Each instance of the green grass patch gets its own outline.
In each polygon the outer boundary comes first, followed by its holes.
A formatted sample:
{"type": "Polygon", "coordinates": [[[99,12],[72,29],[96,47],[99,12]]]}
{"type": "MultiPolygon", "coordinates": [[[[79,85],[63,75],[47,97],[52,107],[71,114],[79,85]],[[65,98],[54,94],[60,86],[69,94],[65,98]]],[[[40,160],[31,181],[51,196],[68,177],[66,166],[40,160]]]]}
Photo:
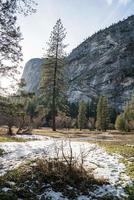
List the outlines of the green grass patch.
{"type": "Polygon", "coordinates": [[[128,145],[111,144],[102,143],[98,143],[100,146],[105,148],[107,152],[108,152],[112,154],[112,153],[116,153],[122,155],[123,157],[123,159],[122,160],[125,165],[126,165],[127,173],[134,181],[134,160],[131,159],[134,158],[134,146],[128,145]]]}
{"type": "Polygon", "coordinates": [[[24,142],[29,141],[27,139],[19,138],[12,137],[6,136],[0,136],[0,142],[24,142]]]}
{"type": "MultiPolygon", "coordinates": [[[[134,200],[134,186],[128,186],[125,188],[126,193],[129,195],[129,200],[134,200]]],[[[134,185],[134,181],[133,184],[134,185]]]]}
{"type": "Polygon", "coordinates": [[[0,149],[0,155],[1,157],[4,153],[4,150],[2,149],[0,149]]]}
{"type": "Polygon", "coordinates": [[[133,183],[133,186],[127,186],[125,190],[126,190],[126,194],[127,192],[129,196],[129,200],[134,200],[134,160],[131,158],[134,158],[134,146],[128,145],[111,144],[105,144],[107,143],[103,144],[102,143],[98,145],[100,145],[100,146],[105,148],[109,153],[115,153],[119,154],[123,156],[123,159],[120,160],[125,164],[126,168],[126,172],[130,177],[133,183]]]}
{"type": "Polygon", "coordinates": [[[105,148],[106,148],[106,150],[110,153],[116,153],[121,155],[125,158],[128,159],[134,156],[134,146],[130,145],[125,145],[113,144],[103,143],[105,144],[101,143],[98,143],[99,145],[105,148]]]}

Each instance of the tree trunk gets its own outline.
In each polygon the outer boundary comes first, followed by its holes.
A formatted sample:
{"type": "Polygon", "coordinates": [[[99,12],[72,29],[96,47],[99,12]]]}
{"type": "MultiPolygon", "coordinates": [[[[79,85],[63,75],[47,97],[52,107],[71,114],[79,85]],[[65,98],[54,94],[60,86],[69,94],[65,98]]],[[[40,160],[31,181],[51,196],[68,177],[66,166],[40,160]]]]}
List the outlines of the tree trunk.
{"type": "Polygon", "coordinates": [[[18,130],[17,129],[16,134],[20,134],[22,132],[19,132],[23,129],[24,123],[24,115],[22,118],[22,123],[20,120],[20,124],[18,130]]]}
{"type": "Polygon", "coordinates": [[[52,127],[53,131],[56,131],[56,127],[55,118],[55,101],[53,97],[53,117],[52,122],[53,120],[53,126],[52,127]]]}
{"type": "Polygon", "coordinates": [[[16,132],[16,134],[20,134],[20,132],[22,129],[20,126],[16,132]]]}
{"type": "Polygon", "coordinates": [[[55,121],[56,113],[56,101],[55,103],[56,95],[56,83],[57,73],[58,59],[58,42],[57,40],[56,51],[55,61],[54,76],[53,91],[53,95],[52,110],[53,115],[52,119],[53,123],[53,128],[52,126],[53,131],[56,131],[56,125],[55,121]]]}
{"type": "Polygon", "coordinates": [[[9,125],[7,134],[11,136],[13,135],[12,129],[9,125]]]}
{"type": "Polygon", "coordinates": [[[29,127],[27,128],[21,132],[23,133],[21,134],[31,134],[32,128],[29,127]]]}
{"type": "Polygon", "coordinates": [[[56,92],[56,72],[57,68],[56,70],[57,66],[55,65],[54,77],[54,81],[53,92],[53,102],[52,109],[53,117],[52,115],[53,124],[53,128],[52,126],[53,131],[56,131],[56,122],[55,124],[56,110],[55,100],[56,92]]]}

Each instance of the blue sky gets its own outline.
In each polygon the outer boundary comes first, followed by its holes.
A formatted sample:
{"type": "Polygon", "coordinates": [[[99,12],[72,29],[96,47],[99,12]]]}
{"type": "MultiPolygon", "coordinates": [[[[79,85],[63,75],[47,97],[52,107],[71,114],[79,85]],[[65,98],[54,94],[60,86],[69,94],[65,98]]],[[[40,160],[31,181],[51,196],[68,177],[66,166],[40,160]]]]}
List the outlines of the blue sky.
{"type": "Polygon", "coordinates": [[[113,23],[117,22],[126,18],[134,13],[134,0],[37,0],[38,4],[37,9],[37,13],[30,16],[26,17],[19,16],[18,22],[21,28],[23,35],[24,40],[22,42],[23,51],[24,55],[24,59],[23,66],[29,59],[37,57],[42,57],[43,53],[43,48],[46,49],[46,43],[49,39],[50,33],[58,18],[61,18],[63,24],[67,31],[67,35],[66,42],[68,45],[67,52],[69,52],[79,44],[86,38],[94,33],[99,30],[109,26],[113,23]]]}

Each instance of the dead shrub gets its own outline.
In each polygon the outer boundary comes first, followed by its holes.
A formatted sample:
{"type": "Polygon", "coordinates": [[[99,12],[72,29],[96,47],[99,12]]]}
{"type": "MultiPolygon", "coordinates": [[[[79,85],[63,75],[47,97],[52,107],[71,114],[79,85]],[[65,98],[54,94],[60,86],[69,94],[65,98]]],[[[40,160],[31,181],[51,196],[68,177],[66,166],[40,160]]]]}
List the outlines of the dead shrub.
{"type": "Polygon", "coordinates": [[[41,179],[43,179],[42,182],[47,181],[48,183],[52,182],[52,186],[55,190],[60,191],[64,193],[67,186],[67,185],[77,189],[77,192],[80,191],[85,194],[88,193],[91,188],[93,188],[93,185],[101,185],[105,183],[105,181],[103,180],[95,180],[92,174],[92,169],[90,172],[85,169],[84,164],[85,160],[89,153],[89,151],[87,151],[83,148],[80,148],[80,152],[79,155],[75,156],[72,149],[71,142],[70,140],[63,142],[62,140],[61,145],[56,144],[54,145],[55,157],[47,159],[39,159],[37,162],[36,171],[39,171],[41,179]],[[67,150],[66,148],[67,145],[67,150]]]}

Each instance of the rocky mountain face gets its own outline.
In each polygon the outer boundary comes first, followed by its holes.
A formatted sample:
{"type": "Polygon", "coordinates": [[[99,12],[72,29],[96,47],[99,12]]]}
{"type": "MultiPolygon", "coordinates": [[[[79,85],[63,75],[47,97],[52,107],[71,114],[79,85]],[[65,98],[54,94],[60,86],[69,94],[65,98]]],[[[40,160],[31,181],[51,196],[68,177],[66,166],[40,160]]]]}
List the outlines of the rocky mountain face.
{"type": "MultiPolygon", "coordinates": [[[[69,56],[67,57],[66,72],[65,72],[68,79],[69,86],[68,93],[68,97],[71,102],[79,101],[83,99],[86,101],[91,99],[100,95],[107,95],[112,105],[120,110],[131,97],[133,91],[134,85],[134,16],[132,16],[127,19],[111,26],[110,27],[100,31],[87,39],[71,52],[69,56]]],[[[27,90],[33,90],[37,92],[38,88],[42,59],[32,59],[26,64],[23,75],[27,83],[27,90]]]]}
{"type": "Polygon", "coordinates": [[[24,89],[28,92],[36,92],[34,93],[39,94],[40,81],[41,73],[41,67],[44,61],[44,60],[39,58],[36,58],[29,60],[26,64],[24,68],[23,75],[22,74],[22,79],[25,79],[26,85],[24,89]]]}

